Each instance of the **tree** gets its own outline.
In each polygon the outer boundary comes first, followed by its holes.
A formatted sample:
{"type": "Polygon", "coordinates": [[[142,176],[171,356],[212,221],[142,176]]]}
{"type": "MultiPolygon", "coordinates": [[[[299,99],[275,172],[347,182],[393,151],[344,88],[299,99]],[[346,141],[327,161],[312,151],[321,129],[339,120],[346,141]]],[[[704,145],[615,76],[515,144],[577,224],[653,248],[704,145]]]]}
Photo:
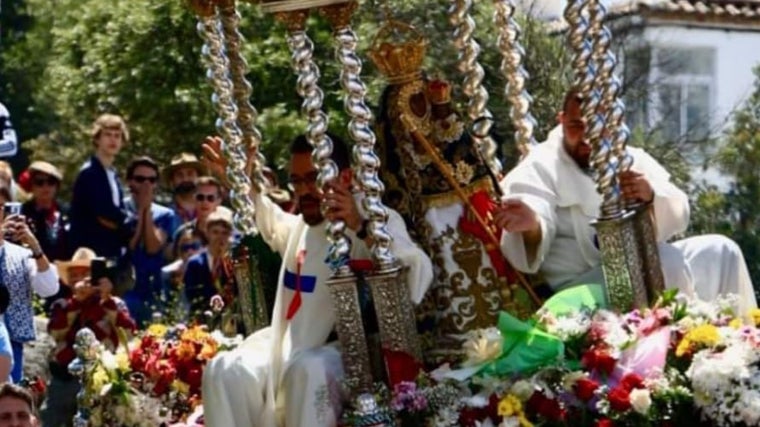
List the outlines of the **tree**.
{"type": "MultiPolygon", "coordinates": [[[[747,260],[756,260],[760,258],[760,211],[757,206],[760,199],[760,65],[753,70],[756,77],[753,92],[743,107],[734,113],[732,126],[713,161],[720,171],[731,179],[729,191],[722,193],[713,187],[702,188],[696,199],[695,217],[692,223],[692,231],[696,233],[717,232],[728,235],[739,244],[747,260]]],[[[754,283],[760,283],[760,266],[755,262],[747,262],[754,283]]]]}

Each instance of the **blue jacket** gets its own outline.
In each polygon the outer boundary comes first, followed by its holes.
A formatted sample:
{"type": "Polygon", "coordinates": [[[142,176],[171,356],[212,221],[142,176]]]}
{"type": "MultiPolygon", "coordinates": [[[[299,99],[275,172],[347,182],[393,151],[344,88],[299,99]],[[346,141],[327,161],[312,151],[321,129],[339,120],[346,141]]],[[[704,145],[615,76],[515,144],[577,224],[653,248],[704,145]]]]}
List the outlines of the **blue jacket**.
{"type": "MultiPolygon", "coordinates": [[[[211,308],[209,304],[211,298],[219,293],[214,283],[209,262],[208,254],[205,250],[192,256],[188,261],[184,277],[185,293],[190,304],[191,308],[191,313],[198,314],[211,308]]],[[[225,275],[219,279],[221,287],[226,283],[234,283],[234,277],[227,277],[225,275]]]]}
{"type": "Polygon", "coordinates": [[[127,243],[127,238],[124,229],[124,223],[126,215],[123,203],[123,193],[117,177],[117,185],[119,206],[114,205],[111,187],[104,167],[97,157],[93,156],[82,166],[74,184],[70,211],[71,229],[71,247],[75,249],[83,246],[94,250],[98,256],[111,258],[120,257],[127,243]]]}

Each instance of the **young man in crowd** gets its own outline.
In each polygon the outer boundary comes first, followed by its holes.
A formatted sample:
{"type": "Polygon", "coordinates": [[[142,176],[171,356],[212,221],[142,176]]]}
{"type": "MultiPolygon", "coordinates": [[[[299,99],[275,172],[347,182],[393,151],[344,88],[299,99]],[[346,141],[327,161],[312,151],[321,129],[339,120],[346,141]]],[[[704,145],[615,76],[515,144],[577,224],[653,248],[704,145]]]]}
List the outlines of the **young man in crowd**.
{"type": "Polygon", "coordinates": [[[227,307],[232,304],[237,294],[235,279],[230,251],[233,228],[232,212],[228,209],[220,206],[208,216],[206,227],[206,233],[207,245],[205,250],[191,257],[188,261],[184,276],[185,292],[191,307],[191,314],[196,315],[202,313],[209,308],[209,301],[215,295],[221,295],[227,307]]]}
{"type": "Polygon", "coordinates": [[[221,204],[224,190],[220,182],[215,178],[208,176],[202,176],[196,180],[196,187],[194,196],[196,203],[196,218],[180,227],[175,233],[184,232],[187,228],[196,229],[205,237],[208,216],[218,208],[221,204]]]}
{"type": "Polygon", "coordinates": [[[30,392],[23,388],[13,384],[6,383],[0,386],[0,427],[39,427],[40,425],[35,413],[34,400],[30,392]]]}
{"type": "Polygon", "coordinates": [[[57,263],[63,283],[72,288],[72,297],[56,301],[53,305],[48,326],[48,331],[57,344],[49,364],[51,376],[48,386],[47,397],[42,410],[43,425],[52,427],[71,426],[73,418],[77,410],[76,396],[80,388],[79,381],[69,373],[68,366],[76,356],[74,348],[76,333],[83,328],[88,327],[94,332],[100,343],[110,350],[115,351],[120,343],[119,338],[118,327],[134,333],[136,325],[124,303],[112,295],[113,283],[109,277],[92,278],[91,264],[97,255],[91,250],[86,248],[79,248],[70,261],[57,263]]]}
{"type": "Polygon", "coordinates": [[[196,219],[196,202],[195,197],[196,181],[200,176],[204,175],[205,169],[201,163],[195,155],[188,153],[182,153],[171,159],[170,165],[165,168],[162,174],[166,187],[171,191],[173,196],[171,205],[168,207],[173,210],[180,226],[181,225],[196,219]]]}
{"type": "Polygon", "coordinates": [[[95,121],[91,135],[94,148],[94,153],[82,167],[74,183],[71,204],[71,247],[89,247],[103,257],[121,259],[126,253],[126,240],[123,226],[126,215],[123,203],[123,193],[116,170],[113,166],[115,160],[124,145],[129,139],[128,129],[122,117],[110,114],[103,114],[95,121]]]}
{"type": "Polygon", "coordinates": [[[154,202],[159,174],[158,165],[149,157],[143,156],[132,160],[127,168],[127,179],[130,195],[124,202],[128,215],[125,225],[130,232],[129,249],[135,273],[135,287],[124,294],[124,298],[132,315],[142,327],[151,321],[153,310],[161,311],[164,298],[161,270],[164,265],[164,250],[174,232],[175,218],[174,213],[169,209],[154,202]]]}

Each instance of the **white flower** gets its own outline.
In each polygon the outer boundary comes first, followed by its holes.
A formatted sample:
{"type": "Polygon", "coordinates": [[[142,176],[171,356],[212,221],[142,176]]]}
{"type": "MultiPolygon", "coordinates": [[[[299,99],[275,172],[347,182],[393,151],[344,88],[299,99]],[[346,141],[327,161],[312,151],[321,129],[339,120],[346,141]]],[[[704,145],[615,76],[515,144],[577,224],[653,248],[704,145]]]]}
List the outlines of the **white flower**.
{"type": "Polygon", "coordinates": [[[588,313],[583,311],[570,314],[555,318],[545,324],[547,332],[559,338],[564,341],[566,341],[584,334],[588,331],[591,325],[591,319],[588,313]]]}
{"type": "Polygon", "coordinates": [[[645,389],[635,389],[631,391],[629,396],[632,408],[637,412],[641,414],[647,414],[652,403],[651,396],[649,390],[645,389]]]}
{"type": "Polygon", "coordinates": [[[103,351],[100,356],[100,361],[105,369],[110,372],[111,371],[115,371],[118,367],[118,362],[115,356],[112,352],[108,351],[103,351]]]}
{"type": "Polygon", "coordinates": [[[467,359],[464,364],[466,366],[476,366],[488,362],[497,358],[501,355],[504,341],[500,331],[494,327],[477,330],[473,334],[463,345],[467,359]]]}
{"type": "Polygon", "coordinates": [[[505,417],[499,427],[520,427],[520,423],[519,418],[514,416],[509,416],[511,417],[505,417]]]}
{"type": "Polygon", "coordinates": [[[565,391],[572,392],[575,384],[580,379],[588,377],[587,373],[580,371],[573,371],[563,376],[562,381],[563,387],[565,391]]]}
{"type": "Polygon", "coordinates": [[[535,386],[528,381],[524,380],[520,380],[515,382],[510,389],[510,393],[514,395],[523,402],[527,401],[532,396],[535,391],[535,386]]]}

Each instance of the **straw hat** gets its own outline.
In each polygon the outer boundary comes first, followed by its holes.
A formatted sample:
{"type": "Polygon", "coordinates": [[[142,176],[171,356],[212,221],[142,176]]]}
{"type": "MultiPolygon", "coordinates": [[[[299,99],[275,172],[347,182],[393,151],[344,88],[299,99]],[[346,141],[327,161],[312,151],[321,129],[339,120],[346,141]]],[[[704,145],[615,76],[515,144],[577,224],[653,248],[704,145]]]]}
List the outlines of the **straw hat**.
{"type": "Polygon", "coordinates": [[[169,166],[165,167],[162,173],[163,179],[165,184],[168,185],[172,176],[177,169],[184,167],[189,167],[193,168],[197,171],[199,176],[205,175],[206,169],[204,166],[194,154],[183,152],[171,159],[169,166]]]}
{"type": "Polygon", "coordinates": [[[223,206],[218,206],[214,211],[210,213],[206,221],[206,226],[207,228],[214,224],[223,223],[227,225],[231,228],[233,228],[233,212],[229,209],[223,206]]]}
{"type": "Polygon", "coordinates": [[[34,161],[27,169],[32,173],[42,173],[51,176],[55,178],[59,181],[63,181],[63,176],[59,169],[53,165],[47,162],[43,161],[34,161]]]}
{"type": "Polygon", "coordinates": [[[96,253],[90,249],[85,247],[81,247],[75,251],[70,261],[56,261],[56,265],[60,279],[63,283],[68,285],[69,279],[68,270],[73,267],[90,267],[92,260],[97,258],[96,253]]]}

